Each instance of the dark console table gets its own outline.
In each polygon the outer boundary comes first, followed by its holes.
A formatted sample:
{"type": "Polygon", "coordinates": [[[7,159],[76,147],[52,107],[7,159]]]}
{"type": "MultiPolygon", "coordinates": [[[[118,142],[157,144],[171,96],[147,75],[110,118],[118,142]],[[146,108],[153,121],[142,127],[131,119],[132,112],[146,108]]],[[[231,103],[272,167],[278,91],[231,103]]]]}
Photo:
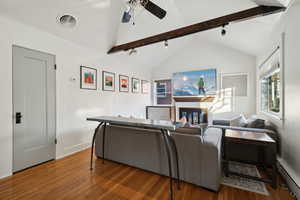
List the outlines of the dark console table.
{"type": "Polygon", "coordinates": [[[161,130],[160,132],[164,140],[165,147],[168,159],[169,170],[170,186],[169,188],[170,192],[170,199],[173,200],[173,186],[172,165],[171,156],[175,156],[176,172],[176,176],[178,189],[180,189],[180,177],[179,173],[178,154],[176,144],[171,136],[170,131],[174,131],[179,128],[183,126],[179,123],[174,123],[170,121],[150,120],[139,119],[131,118],[117,117],[103,116],[98,117],[87,118],[88,121],[94,121],[100,123],[96,129],[93,136],[92,145],[90,168],[92,171],[93,167],[93,153],[94,149],[95,139],[101,128],[103,128],[102,136],[103,138],[103,149],[102,153],[103,163],[105,159],[105,137],[106,133],[105,129],[107,124],[136,127],[140,128],[161,130]]]}
{"type": "Polygon", "coordinates": [[[242,177],[251,179],[268,183],[270,183],[274,189],[277,187],[276,174],[277,174],[276,169],[276,142],[269,136],[265,133],[261,133],[245,131],[229,130],[228,129],[222,133],[226,135],[224,135],[224,153],[225,175],[227,176],[230,174],[237,175],[242,177]],[[261,150],[259,151],[260,163],[257,164],[261,164],[265,167],[263,168],[266,169],[265,160],[266,151],[269,149],[272,153],[272,173],[269,178],[263,178],[255,177],[247,175],[229,171],[228,165],[229,163],[229,159],[227,154],[226,156],[226,146],[231,143],[238,143],[248,145],[254,145],[256,146],[261,150]]]}

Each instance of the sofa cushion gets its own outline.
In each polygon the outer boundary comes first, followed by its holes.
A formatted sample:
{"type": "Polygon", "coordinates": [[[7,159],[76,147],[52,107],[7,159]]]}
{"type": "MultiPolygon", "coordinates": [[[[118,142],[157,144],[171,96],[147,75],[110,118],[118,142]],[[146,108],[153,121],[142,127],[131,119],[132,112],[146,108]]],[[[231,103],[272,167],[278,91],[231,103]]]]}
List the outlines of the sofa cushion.
{"type": "Polygon", "coordinates": [[[253,128],[264,129],[265,127],[265,120],[258,118],[255,116],[252,117],[248,119],[248,123],[247,128],[253,128]]]}
{"type": "Polygon", "coordinates": [[[274,123],[273,125],[270,121],[266,120],[265,123],[265,129],[271,130],[272,131],[277,132],[277,130],[275,126],[274,127],[274,123]]]}
{"type": "Polygon", "coordinates": [[[241,127],[246,127],[248,123],[247,122],[246,117],[245,119],[244,115],[240,115],[240,116],[231,120],[230,121],[230,126],[241,127]]]}

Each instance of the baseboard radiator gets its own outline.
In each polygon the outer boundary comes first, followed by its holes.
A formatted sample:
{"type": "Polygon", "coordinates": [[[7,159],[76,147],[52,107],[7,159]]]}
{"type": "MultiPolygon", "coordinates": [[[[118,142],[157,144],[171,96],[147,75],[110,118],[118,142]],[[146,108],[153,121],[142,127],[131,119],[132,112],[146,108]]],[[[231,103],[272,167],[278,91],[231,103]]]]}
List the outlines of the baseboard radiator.
{"type": "Polygon", "coordinates": [[[277,165],[279,173],[280,173],[285,180],[287,185],[288,189],[293,197],[296,199],[300,200],[300,188],[297,184],[284,168],[280,163],[281,162],[277,162],[277,165]]]}

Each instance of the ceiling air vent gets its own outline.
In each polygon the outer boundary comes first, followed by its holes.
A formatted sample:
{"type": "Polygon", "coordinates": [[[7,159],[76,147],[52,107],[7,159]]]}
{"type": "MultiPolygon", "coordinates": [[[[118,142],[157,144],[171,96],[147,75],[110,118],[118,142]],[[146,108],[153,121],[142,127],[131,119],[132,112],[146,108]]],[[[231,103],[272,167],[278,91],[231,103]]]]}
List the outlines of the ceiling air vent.
{"type": "Polygon", "coordinates": [[[75,27],[75,26],[77,22],[76,18],[73,16],[66,14],[65,15],[59,16],[57,20],[58,20],[58,23],[63,26],[69,28],[71,28],[75,27]]]}

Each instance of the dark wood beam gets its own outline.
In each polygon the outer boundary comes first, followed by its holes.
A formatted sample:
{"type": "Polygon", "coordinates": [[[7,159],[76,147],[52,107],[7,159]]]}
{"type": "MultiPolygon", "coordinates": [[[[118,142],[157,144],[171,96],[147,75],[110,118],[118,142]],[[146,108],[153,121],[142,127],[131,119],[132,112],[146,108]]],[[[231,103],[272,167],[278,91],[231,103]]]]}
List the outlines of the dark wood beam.
{"type": "Polygon", "coordinates": [[[174,30],[156,35],[139,40],[120,45],[112,47],[108,52],[109,54],[121,51],[125,51],[136,48],[149,45],[160,42],[186,36],[192,34],[216,28],[234,22],[242,21],[254,18],[256,17],[268,15],[276,13],[285,11],[286,9],[285,7],[265,6],[260,6],[242,11],[217,18],[199,23],[184,27],[174,30]]]}

